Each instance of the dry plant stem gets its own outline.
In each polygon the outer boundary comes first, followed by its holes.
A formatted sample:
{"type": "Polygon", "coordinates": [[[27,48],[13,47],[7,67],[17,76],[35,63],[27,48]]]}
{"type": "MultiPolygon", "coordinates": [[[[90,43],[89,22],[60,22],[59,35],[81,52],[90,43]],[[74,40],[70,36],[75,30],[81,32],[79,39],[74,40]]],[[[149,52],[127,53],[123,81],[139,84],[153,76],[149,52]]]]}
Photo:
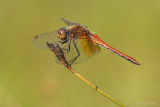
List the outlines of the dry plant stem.
{"type": "Polygon", "coordinates": [[[86,79],[77,72],[70,67],[72,66],[67,66],[68,69],[75,75],[87,84],[101,94],[115,103],[121,107],[126,107],[124,104],[120,103],[120,102],[109,95],[107,94],[102,90],[92,83],[86,79]]]}
{"type": "Polygon", "coordinates": [[[97,91],[104,96],[109,99],[113,102],[121,107],[127,107],[121,103],[117,100],[107,94],[102,90],[92,83],[90,82],[82,76],[77,72],[71,68],[71,67],[66,60],[64,54],[62,50],[59,46],[58,44],[54,44],[54,45],[50,43],[47,42],[47,44],[50,49],[56,56],[61,63],[67,68],[75,75],[91,87],[97,91]]]}

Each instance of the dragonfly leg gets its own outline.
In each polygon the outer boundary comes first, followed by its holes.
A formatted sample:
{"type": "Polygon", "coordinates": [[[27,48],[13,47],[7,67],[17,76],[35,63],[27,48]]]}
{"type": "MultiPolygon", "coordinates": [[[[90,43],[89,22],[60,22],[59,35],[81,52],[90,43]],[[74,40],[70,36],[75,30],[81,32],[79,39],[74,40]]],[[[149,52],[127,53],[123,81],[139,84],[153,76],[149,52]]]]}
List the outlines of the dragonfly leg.
{"type": "Polygon", "coordinates": [[[69,53],[70,49],[71,40],[69,40],[68,43],[69,44],[64,47],[60,49],[67,51],[63,53],[69,53]],[[66,47],[68,48],[65,48],[66,47]]]}
{"type": "Polygon", "coordinates": [[[57,42],[60,42],[62,44],[67,43],[69,39],[65,39],[67,40],[59,41],[57,42]]]}
{"type": "Polygon", "coordinates": [[[64,53],[69,53],[70,49],[71,40],[69,39],[62,41],[58,41],[62,44],[67,43],[68,41],[68,45],[66,45],[66,46],[61,48],[61,49],[67,51],[64,53]],[[66,47],[67,47],[67,48],[66,49],[66,47]]]}
{"type": "Polygon", "coordinates": [[[78,54],[77,56],[68,62],[68,64],[69,62],[71,66],[72,65],[80,55],[80,53],[76,44],[74,40],[73,39],[73,43],[76,50],[78,54]]]}

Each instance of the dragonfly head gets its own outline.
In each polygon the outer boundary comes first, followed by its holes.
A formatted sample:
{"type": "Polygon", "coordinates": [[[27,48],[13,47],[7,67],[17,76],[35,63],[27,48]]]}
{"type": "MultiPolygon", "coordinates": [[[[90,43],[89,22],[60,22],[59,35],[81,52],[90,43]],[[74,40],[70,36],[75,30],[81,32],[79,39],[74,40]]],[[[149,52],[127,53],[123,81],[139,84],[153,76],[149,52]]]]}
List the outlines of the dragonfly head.
{"type": "Polygon", "coordinates": [[[56,32],[57,37],[61,39],[62,40],[68,39],[67,38],[67,30],[64,28],[59,28],[61,29],[57,30],[57,34],[56,32]]]}

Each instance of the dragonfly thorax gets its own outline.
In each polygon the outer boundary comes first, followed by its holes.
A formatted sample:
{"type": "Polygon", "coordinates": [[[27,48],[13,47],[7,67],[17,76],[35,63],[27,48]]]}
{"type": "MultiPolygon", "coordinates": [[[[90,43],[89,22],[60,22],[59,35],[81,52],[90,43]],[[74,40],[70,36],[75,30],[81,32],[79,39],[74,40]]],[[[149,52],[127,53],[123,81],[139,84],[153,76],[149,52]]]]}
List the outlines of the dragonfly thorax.
{"type": "Polygon", "coordinates": [[[87,27],[83,26],[79,24],[77,24],[73,26],[69,29],[69,35],[75,39],[82,39],[87,38],[89,33],[90,33],[87,27]]]}

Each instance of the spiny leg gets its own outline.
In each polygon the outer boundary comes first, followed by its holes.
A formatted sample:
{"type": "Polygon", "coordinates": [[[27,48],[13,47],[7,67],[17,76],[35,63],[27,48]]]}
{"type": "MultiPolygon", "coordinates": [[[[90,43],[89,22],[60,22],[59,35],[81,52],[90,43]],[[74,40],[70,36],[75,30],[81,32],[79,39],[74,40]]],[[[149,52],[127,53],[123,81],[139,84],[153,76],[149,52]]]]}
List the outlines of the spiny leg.
{"type": "Polygon", "coordinates": [[[68,39],[64,41],[58,41],[62,44],[69,42],[68,43],[68,47],[66,44],[66,46],[60,49],[67,51],[65,52],[68,53],[69,53],[70,49],[71,39],[68,39]],[[67,46],[67,49],[65,48],[67,46]]]}
{"type": "Polygon", "coordinates": [[[64,40],[58,41],[59,42],[62,44],[67,43],[69,39],[64,40]]]}
{"type": "Polygon", "coordinates": [[[68,60],[68,64],[69,62],[71,66],[80,55],[80,53],[76,44],[74,40],[72,40],[75,48],[78,54],[76,57],[69,61],[68,60]],[[70,63],[70,62],[71,62],[72,63],[70,63]]]}

